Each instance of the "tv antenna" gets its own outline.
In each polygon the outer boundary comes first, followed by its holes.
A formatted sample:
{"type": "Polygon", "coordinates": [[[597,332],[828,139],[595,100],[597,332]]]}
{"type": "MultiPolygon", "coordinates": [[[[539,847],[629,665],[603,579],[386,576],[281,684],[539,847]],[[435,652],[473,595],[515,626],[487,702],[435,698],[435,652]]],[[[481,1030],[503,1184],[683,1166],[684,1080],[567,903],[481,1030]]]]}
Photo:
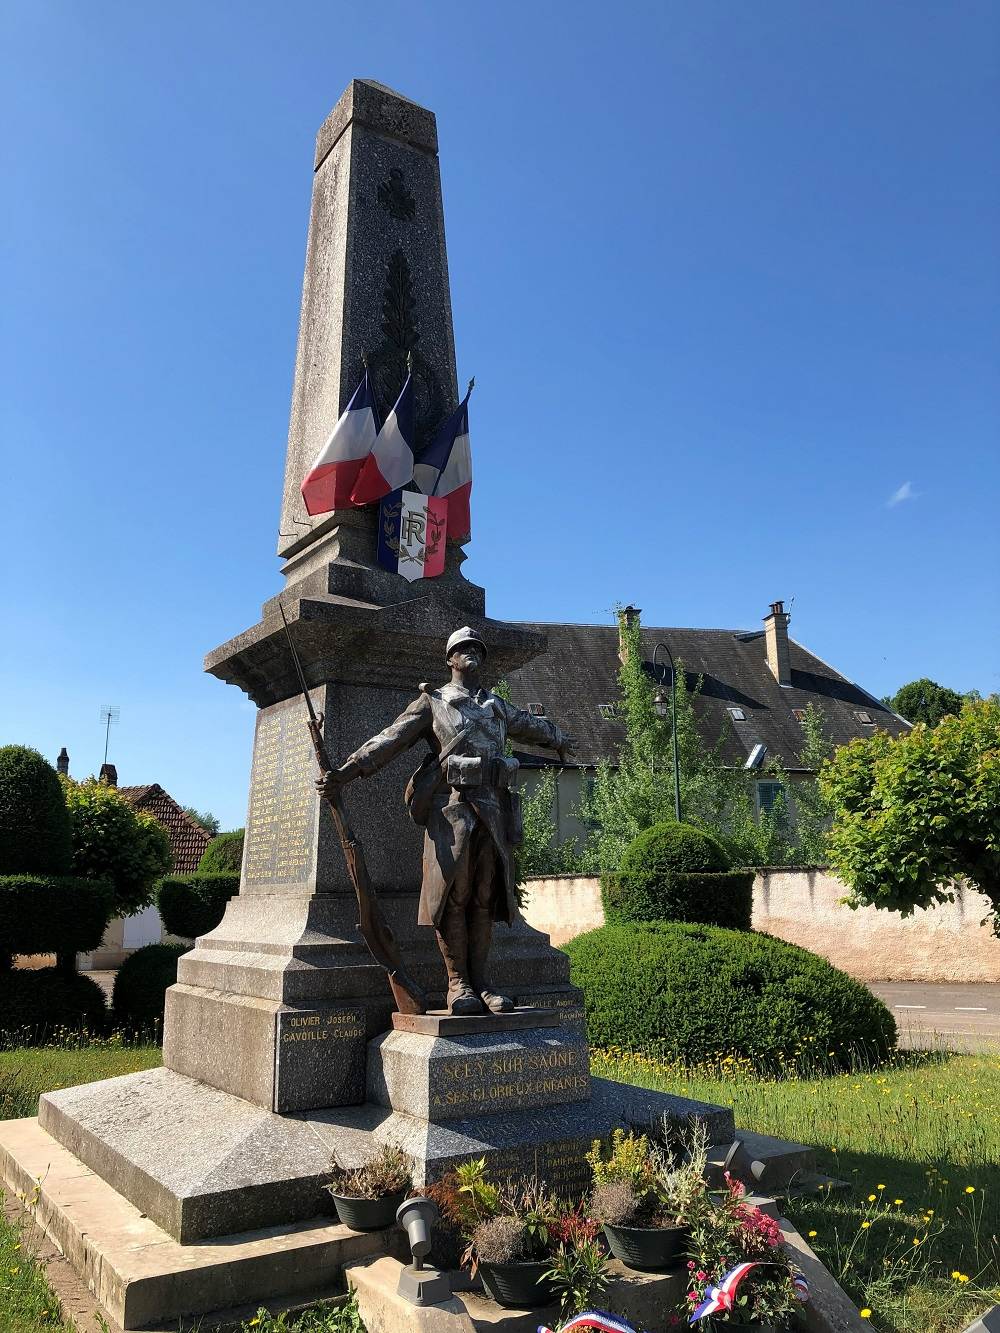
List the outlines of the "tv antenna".
{"type": "Polygon", "coordinates": [[[104,757],[104,762],[106,765],[108,754],[110,729],[111,725],[119,723],[120,715],[120,707],[112,705],[102,705],[100,711],[100,717],[106,728],[106,739],[104,757]]]}

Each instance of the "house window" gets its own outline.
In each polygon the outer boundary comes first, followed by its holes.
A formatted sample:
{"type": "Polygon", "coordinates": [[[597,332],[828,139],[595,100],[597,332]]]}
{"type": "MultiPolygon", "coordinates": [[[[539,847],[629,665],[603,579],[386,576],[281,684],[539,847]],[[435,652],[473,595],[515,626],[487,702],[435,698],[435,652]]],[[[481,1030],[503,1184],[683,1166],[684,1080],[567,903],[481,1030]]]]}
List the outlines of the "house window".
{"type": "Polygon", "coordinates": [[[783,785],[776,781],[760,781],[757,785],[757,792],[758,810],[762,813],[771,813],[776,801],[783,793],[783,785]]]}
{"type": "Polygon", "coordinates": [[[737,707],[730,707],[727,709],[734,721],[742,721],[746,720],[746,715],[744,709],[737,707]]]}
{"type": "Polygon", "coordinates": [[[537,703],[529,703],[527,707],[528,713],[535,716],[545,716],[545,710],[543,704],[535,702],[537,703]]]}
{"type": "Polygon", "coordinates": [[[804,722],[806,715],[806,710],[801,708],[793,708],[792,712],[797,721],[801,723],[804,722]]]}
{"type": "Polygon", "coordinates": [[[859,710],[855,712],[856,719],[862,723],[868,725],[874,725],[874,720],[868,711],[859,710]]]}
{"type": "Polygon", "coordinates": [[[601,717],[606,720],[615,720],[617,713],[617,706],[613,703],[598,704],[598,710],[601,717]]]}

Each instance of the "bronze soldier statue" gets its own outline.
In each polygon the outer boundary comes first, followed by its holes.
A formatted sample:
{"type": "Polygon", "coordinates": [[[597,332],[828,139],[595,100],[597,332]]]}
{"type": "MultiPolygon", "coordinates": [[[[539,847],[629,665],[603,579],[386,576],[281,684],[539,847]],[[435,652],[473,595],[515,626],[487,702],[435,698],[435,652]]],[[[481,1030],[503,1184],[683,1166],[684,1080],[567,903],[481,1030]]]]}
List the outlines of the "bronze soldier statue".
{"type": "Polygon", "coordinates": [[[411,816],[425,828],[422,882],[417,923],[434,927],[448,974],[448,1010],[453,1014],[504,1013],[514,1008],[513,1000],[491,989],[487,964],[494,920],[513,923],[518,913],[513,867],[513,850],[521,841],[520,803],[514,787],[518,763],[505,754],[508,737],[551,748],[564,759],[573,742],[551,721],[520,710],[480,686],[480,672],[488,650],[482,636],[467,626],[451,634],[445,651],[452,682],[432,691],[424,686],[419,697],[388,727],[358,748],[341,766],[316,781],[318,790],[328,798],[339,786],[374,773],[422,739],[431,747],[407,786],[406,800],[411,816]]]}

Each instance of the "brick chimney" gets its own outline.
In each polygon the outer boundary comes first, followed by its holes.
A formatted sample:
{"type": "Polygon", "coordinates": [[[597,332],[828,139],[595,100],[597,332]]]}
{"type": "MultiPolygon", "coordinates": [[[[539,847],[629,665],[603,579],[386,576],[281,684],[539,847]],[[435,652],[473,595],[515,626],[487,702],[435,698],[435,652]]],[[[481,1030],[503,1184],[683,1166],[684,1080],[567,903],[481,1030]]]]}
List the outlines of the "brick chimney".
{"type": "Polygon", "coordinates": [[[791,676],[789,650],[788,625],[791,616],[784,611],[783,602],[779,600],[771,604],[770,613],[764,617],[766,652],[768,666],[780,685],[787,686],[791,684],[791,676]]]}
{"type": "Polygon", "coordinates": [[[627,656],[625,634],[625,628],[638,627],[640,622],[641,609],[630,604],[619,611],[619,660],[624,663],[627,656]]]}
{"type": "Polygon", "coordinates": [[[69,769],[69,758],[67,748],[63,746],[57,758],[56,764],[57,772],[68,777],[69,769]]]}
{"type": "Polygon", "coordinates": [[[99,775],[99,781],[106,782],[109,787],[117,787],[118,783],[118,778],[115,764],[105,762],[101,767],[99,775]]]}

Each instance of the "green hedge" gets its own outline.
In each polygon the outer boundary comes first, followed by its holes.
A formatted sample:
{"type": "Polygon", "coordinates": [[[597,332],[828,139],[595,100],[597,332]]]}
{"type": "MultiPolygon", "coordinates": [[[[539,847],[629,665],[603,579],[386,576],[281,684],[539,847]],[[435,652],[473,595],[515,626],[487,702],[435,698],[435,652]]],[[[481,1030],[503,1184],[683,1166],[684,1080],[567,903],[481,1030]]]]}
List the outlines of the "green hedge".
{"type": "Polygon", "coordinates": [[[597,1047],[615,1047],[694,1063],[729,1055],[746,1058],[758,1068],[777,1072],[792,1065],[810,1065],[815,1058],[829,1068],[846,1068],[860,1049],[871,1062],[882,1058],[895,1046],[896,1028],[890,1011],[868,989],[811,952],[763,934],[665,922],[638,925],[608,925],[575,938],[564,946],[571,962],[571,981],[583,989],[590,1041],[597,1047]]]}
{"type": "Polygon", "coordinates": [[[176,982],[178,960],[188,950],[188,946],[172,944],[152,944],[137,950],[127,958],[116,975],[112,999],[113,1016],[116,1023],[134,1028],[147,1028],[155,1024],[162,1025],[165,990],[176,982]]]}
{"type": "Polygon", "coordinates": [[[676,872],[657,881],[637,881],[620,874],[609,874],[602,877],[601,888],[605,919],[608,924],[636,924],[658,920],[714,925],[736,930],[751,930],[754,871],[725,871],[694,873],[676,872]]]}
{"type": "Polygon", "coordinates": [[[697,827],[667,820],[642,832],[626,849],[617,872],[603,876],[601,885],[605,919],[610,925],[662,920],[710,924],[736,929],[751,928],[753,874],[742,871],[732,872],[726,851],[714,836],[697,827]]]}
{"type": "Polygon", "coordinates": [[[242,867],[245,830],[240,829],[219,834],[207,846],[198,865],[198,873],[234,873],[239,877],[242,867]]]}
{"type": "Polygon", "coordinates": [[[113,894],[111,885],[105,881],[58,876],[9,875],[0,877],[0,937],[4,951],[20,954],[88,952],[99,947],[112,910],[113,894]]]}
{"type": "Polygon", "coordinates": [[[191,875],[168,877],[161,880],[155,893],[156,903],[164,926],[168,933],[186,938],[193,938],[208,933],[222,920],[227,902],[239,891],[239,873],[207,874],[199,872],[191,875]]]}
{"type": "Polygon", "coordinates": [[[62,875],[71,871],[73,852],[70,820],[58,774],[37,751],[21,745],[0,746],[0,875],[18,874],[62,875]]]}
{"type": "Polygon", "coordinates": [[[42,1038],[56,1028],[84,1029],[99,1033],[105,1025],[107,1014],[104,993],[96,982],[84,975],[66,975],[53,968],[36,970],[16,970],[0,972],[0,1030],[24,1044],[30,1044],[42,1038]]]}

